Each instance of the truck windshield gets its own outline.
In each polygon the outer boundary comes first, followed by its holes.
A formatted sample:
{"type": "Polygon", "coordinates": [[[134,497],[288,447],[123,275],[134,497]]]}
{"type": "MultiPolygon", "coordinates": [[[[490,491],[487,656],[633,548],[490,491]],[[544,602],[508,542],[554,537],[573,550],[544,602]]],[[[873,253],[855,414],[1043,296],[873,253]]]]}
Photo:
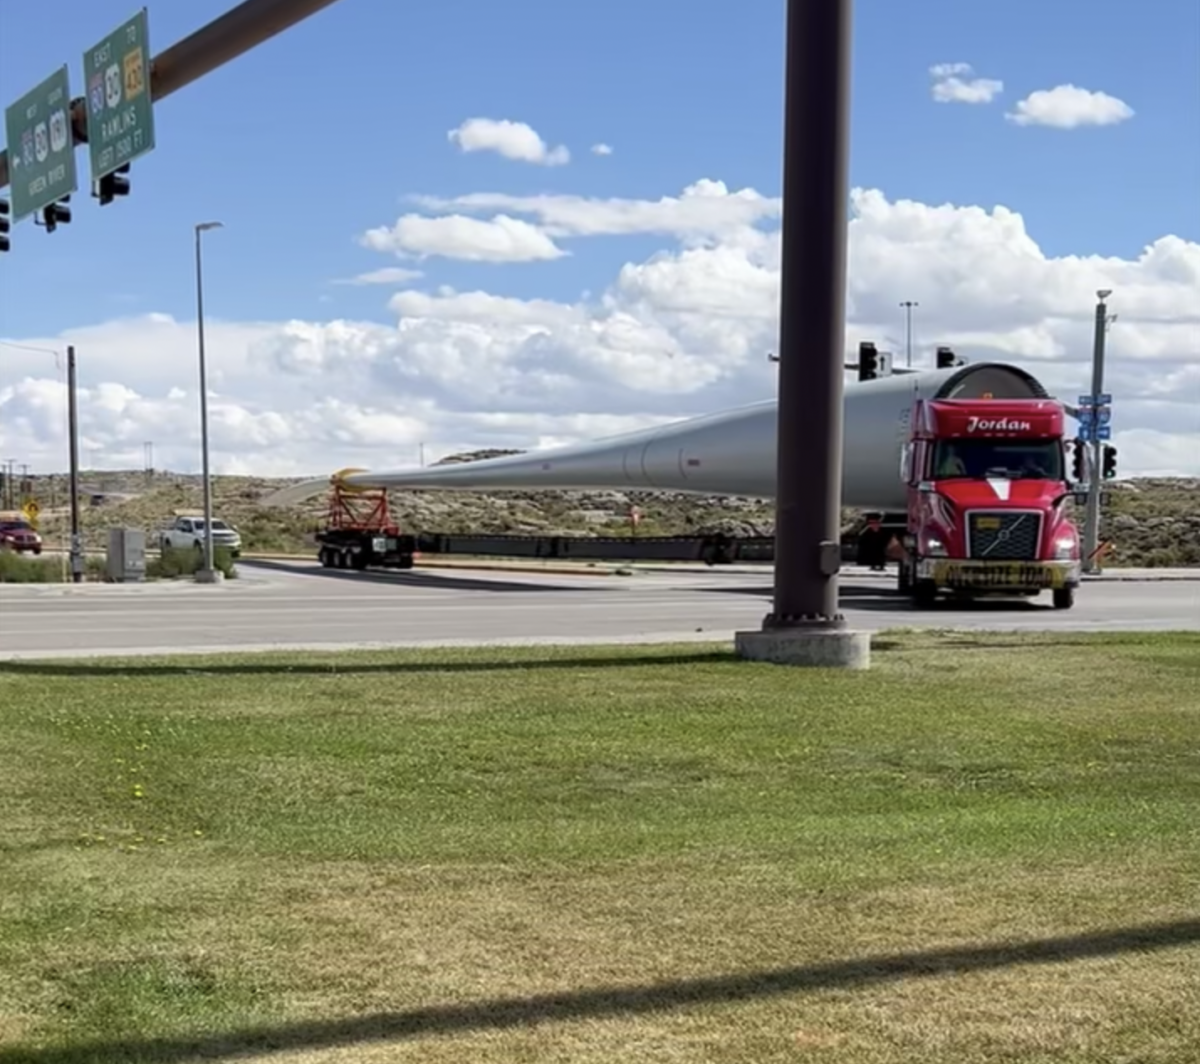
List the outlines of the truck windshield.
{"type": "Polygon", "coordinates": [[[1063,479],[1063,462],[1061,449],[1057,440],[999,439],[974,438],[940,440],[935,446],[932,471],[934,479],[1005,477],[1016,479],[1045,479],[1059,481],[1063,479]]]}

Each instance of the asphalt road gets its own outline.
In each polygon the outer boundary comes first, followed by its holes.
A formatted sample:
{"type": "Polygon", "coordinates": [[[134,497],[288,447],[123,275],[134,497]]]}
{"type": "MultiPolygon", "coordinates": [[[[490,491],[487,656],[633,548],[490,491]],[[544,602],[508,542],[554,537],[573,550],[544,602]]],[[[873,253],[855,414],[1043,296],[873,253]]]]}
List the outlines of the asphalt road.
{"type": "MultiPolygon", "coordinates": [[[[181,582],[134,585],[0,585],[0,658],[279,648],[342,649],[357,646],[496,644],[731,639],[735,629],[757,629],[770,606],[770,571],[641,572],[627,577],[432,570],[397,573],[338,573],[306,563],[246,562],[240,578],[212,588],[181,582]]],[[[1080,590],[1074,610],[1054,611],[1045,599],[915,611],[893,592],[894,578],[851,574],[842,579],[843,606],[851,626],[872,630],[900,626],[921,626],[1035,630],[1200,629],[1200,581],[1089,582],[1080,590]]]]}

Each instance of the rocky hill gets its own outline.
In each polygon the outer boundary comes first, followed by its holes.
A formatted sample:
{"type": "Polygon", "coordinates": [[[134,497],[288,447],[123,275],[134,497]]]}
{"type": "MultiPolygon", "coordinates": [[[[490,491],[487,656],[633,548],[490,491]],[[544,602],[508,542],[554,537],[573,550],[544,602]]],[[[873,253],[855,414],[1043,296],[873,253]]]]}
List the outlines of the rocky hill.
{"type": "MultiPolygon", "coordinates": [[[[629,534],[631,507],[640,510],[639,535],[694,534],[721,531],[729,534],[760,535],[773,532],[772,503],[731,497],[700,497],[660,492],[519,492],[488,494],[417,491],[392,493],[392,512],[402,527],[415,531],[597,535],[629,534]]],[[[1114,541],[1116,549],[1105,564],[1132,566],[1200,566],[1200,479],[1139,479],[1110,484],[1101,535],[1114,541]]],[[[169,522],[175,509],[199,510],[203,504],[199,476],[161,473],[87,471],[81,474],[82,520],[87,546],[103,548],[109,527],[124,526],[154,530],[169,522]]],[[[239,528],[248,551],[311,553],[313,533],[325,522],[327,500],[321,497],[287,510],[262,507],[261,499],[298,479],[214,477],[214,512],[239,528]]],[[[55,476],[34,479],[33,488],[42,508],[41,530],[51,542],[65,542],[67,478],[55,476]]],[[[442,462],[462,462],[514,452],[488,451],[451,456],[442,462]]],[[[852,528],[862,517],[850,509],[843,513],[843,528],[852,528]]]]}

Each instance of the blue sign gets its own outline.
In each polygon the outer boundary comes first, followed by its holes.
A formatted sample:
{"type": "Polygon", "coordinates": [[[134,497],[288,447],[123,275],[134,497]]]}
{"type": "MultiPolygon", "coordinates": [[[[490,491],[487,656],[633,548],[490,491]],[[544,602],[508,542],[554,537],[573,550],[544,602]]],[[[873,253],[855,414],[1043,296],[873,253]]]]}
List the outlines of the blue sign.
{"type": "Polygon", "coordinates": [[[1107,425],[1100,425],[1095,430],[1095,438],[1099,440],[1107,440],[1111,438],[1111,426],[1107,425]]]}
{"type": "Polygon", "coordinates": [[[1112,414],[1111,408],[1107,407],[1102,407],[1095,410],[1095,419],[1098,424],[1104,426],[1109,424],[1111,420],[1112,414]]]}
{"type": "Polygon", "coordinates": [[[1113,400],[1111,394],[1102,394],[1097,396],[1084,395],[1079,397],[1077,405],[1081,408],[1090,408],[1094,406],[1110,406],[1113,400]]]}

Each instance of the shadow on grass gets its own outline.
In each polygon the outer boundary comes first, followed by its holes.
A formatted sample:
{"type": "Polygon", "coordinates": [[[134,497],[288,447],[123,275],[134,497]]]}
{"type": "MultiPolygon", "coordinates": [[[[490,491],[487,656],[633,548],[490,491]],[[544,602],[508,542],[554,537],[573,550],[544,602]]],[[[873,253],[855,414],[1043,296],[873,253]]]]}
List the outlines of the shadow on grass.
{"type": "Polygon", "coordinates": [[[864,987],[892,981],[953,975],[1025,965],[1057,963],[1169,948],[1200,943],[1200,920],[1180,921],[1008,944],[973,946],[877,956],[814,965],[674,981],[652,985],[617,986],[370,1014],[349,1019],[319,1020],[194,1037],[134,1038],[49,1049],[0,1049],[0,1064],[83,1064],[100,1060],[161,1064],[178,1064],[201,1057],[210,1060],[302,1050],[311,1051],[466,1032],[519,1028],[548,1022],[619,1017],[826,989],[864,987]]]}
{"type": "MultiPolygon", "coordinates": [[[[407,660],[400,656],[416,648],[403,648],[393,652],[399,656],[393,661],[263,661],[258,653],[240,658],[234,649],[228,661],[196,658],[194,663],[184,663],[177,658],[169,663],[126,659],[122,662],[22,660],[0,661],[0,676],[87,677],[133,677],[150,678],[205,674],[222,676],[289,675],[297,676],[492,672],[605,668],[629,668],[731,663],[742,660],[731,650],[719,649],[671,654],[635,654],[519,658],[484,661],[446,659],[434,661],[407,660]]],[[[381,653],[369,651],[350,651],[354,653],[381,653]]]]}

